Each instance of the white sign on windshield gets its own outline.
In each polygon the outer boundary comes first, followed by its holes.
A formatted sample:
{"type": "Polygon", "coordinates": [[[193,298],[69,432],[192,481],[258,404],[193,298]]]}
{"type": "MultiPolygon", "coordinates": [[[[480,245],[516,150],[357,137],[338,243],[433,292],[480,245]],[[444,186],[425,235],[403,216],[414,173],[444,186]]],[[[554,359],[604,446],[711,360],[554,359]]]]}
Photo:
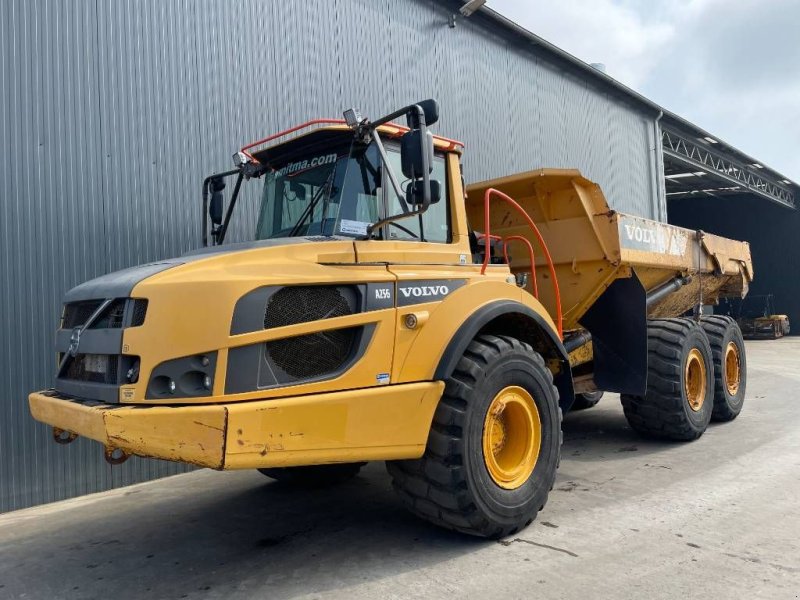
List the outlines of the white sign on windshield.
{"type": "Polygon", "coordinates": [[[341,219],[339,228],[340,232],[344,234],[366,236],[370,223],[365,222],[343,219],[341,219]]]}

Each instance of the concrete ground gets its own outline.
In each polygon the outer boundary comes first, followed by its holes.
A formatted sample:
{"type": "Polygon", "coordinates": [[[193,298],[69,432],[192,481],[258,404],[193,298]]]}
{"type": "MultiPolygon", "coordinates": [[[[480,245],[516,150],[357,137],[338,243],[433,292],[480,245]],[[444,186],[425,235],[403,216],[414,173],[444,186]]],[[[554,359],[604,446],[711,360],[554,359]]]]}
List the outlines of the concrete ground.
{"type": "Polygon", "coordinates": [[[492,543],[436,529],[405,513],[393,495],[382,464],[370,464],[356,480],[329,491],[293,492],[255,472],[221,473],[201,471],[93,496],[0,516],[0,598],[423,598],[679,598],[799,598],[800,577],[800,338],[748,343],[749,381],[744,412],[735,422],[712,426],[699,441],[686,444],[658,443],[641,439],[628,428],[616,396],[607,396],[596,408],[566,416],[562,466],[548,504],[533,525],[510,539],[492,543]]]}

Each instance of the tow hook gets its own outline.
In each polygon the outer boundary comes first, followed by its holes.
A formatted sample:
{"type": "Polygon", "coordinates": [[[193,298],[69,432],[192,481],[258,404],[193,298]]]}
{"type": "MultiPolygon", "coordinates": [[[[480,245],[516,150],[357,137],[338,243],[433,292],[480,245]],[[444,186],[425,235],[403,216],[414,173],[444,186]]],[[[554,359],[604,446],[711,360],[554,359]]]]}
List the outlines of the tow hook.
{"type": "Polygon", "coordinates": [[[67,430],[62,429],[58,427],[53,427],[52,433],[54,440],[56,443],[64,445],[72,443],[78,436],[78,434],[67,430]]]}
{"type": "Polygon", "coordinates": [[[125,462],[130,458],[130,454],[119,448],[109,447],[111,446],[106,446],[104,452],[105,461],[112,465],[119,465],[125,462]]]}

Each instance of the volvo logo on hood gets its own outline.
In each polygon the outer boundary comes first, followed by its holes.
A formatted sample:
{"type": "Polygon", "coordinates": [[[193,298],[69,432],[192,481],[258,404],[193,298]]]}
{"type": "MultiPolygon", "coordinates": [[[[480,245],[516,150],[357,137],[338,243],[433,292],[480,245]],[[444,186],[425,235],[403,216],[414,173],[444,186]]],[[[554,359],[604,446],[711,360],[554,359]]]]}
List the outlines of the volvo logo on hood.
{"type": "Polygon", "coordinates": [[[449,294],[449,287],[445,285],[437,285],[435,286],[420,286],[401,288],[400,289],[401,294],[406,298],[415,297],[443,296],[449,294]]]}
{"type": "Polygon", "coordinates": [[[73,329],[70,337],[70,341],[68,349],[68,354],[74,358],[78,353],[80,342],[81,334],[83,329],[81,325],[73,329]]]}
{"type": "Polygon", "coordinates": [[[440,301],[457,289],[464,285],[467,280],[427,280],[398,282],[397,291],[397,300],[398,306],[404,306],[421,303],[440,301]]]}

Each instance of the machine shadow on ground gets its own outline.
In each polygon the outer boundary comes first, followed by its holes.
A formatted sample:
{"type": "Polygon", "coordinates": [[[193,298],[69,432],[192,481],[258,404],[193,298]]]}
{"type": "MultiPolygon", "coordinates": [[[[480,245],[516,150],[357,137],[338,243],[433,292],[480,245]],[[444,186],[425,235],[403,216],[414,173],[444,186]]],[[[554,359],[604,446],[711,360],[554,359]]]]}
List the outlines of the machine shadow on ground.
{"type": "MultiPolygon", "coordinates": [[[[228,473],[200,472],[134,488],[90,504],[66,509],[59,526],[42,531],[34,522],[14,527],[0,571],[0,597],[41,596],[99,597],[113,581],[115,598],[225,597],[250,590],[271,589],[283,597],[344,587],[433,566],[496,543],[445,531],[422,522],[405,511],[395,497],[382,463],[373,463],[351,482],[325,490],[296,490],[252,472],[228,473]]],[[[593,461],[626,456],[633,446],[639,452],[657,452],[669,445],[644,441],[629,429],[620,410],[600,407],[566,416],[564,423],[564,461],[593,461]]]]}
{"type": "Polygon", "coordinates": [[[639,456],[664,452],[676,446],[676,442],[665,442],[645,439],[634,431],[628,424],[620,406],[618,396],[606,394],[596,407],[590,409],[571,412],[565,415],[562,425],[564,440],[562,451],[562,460],[574,460],[591,462],[626,459],[633,451],[639,456]]]}

